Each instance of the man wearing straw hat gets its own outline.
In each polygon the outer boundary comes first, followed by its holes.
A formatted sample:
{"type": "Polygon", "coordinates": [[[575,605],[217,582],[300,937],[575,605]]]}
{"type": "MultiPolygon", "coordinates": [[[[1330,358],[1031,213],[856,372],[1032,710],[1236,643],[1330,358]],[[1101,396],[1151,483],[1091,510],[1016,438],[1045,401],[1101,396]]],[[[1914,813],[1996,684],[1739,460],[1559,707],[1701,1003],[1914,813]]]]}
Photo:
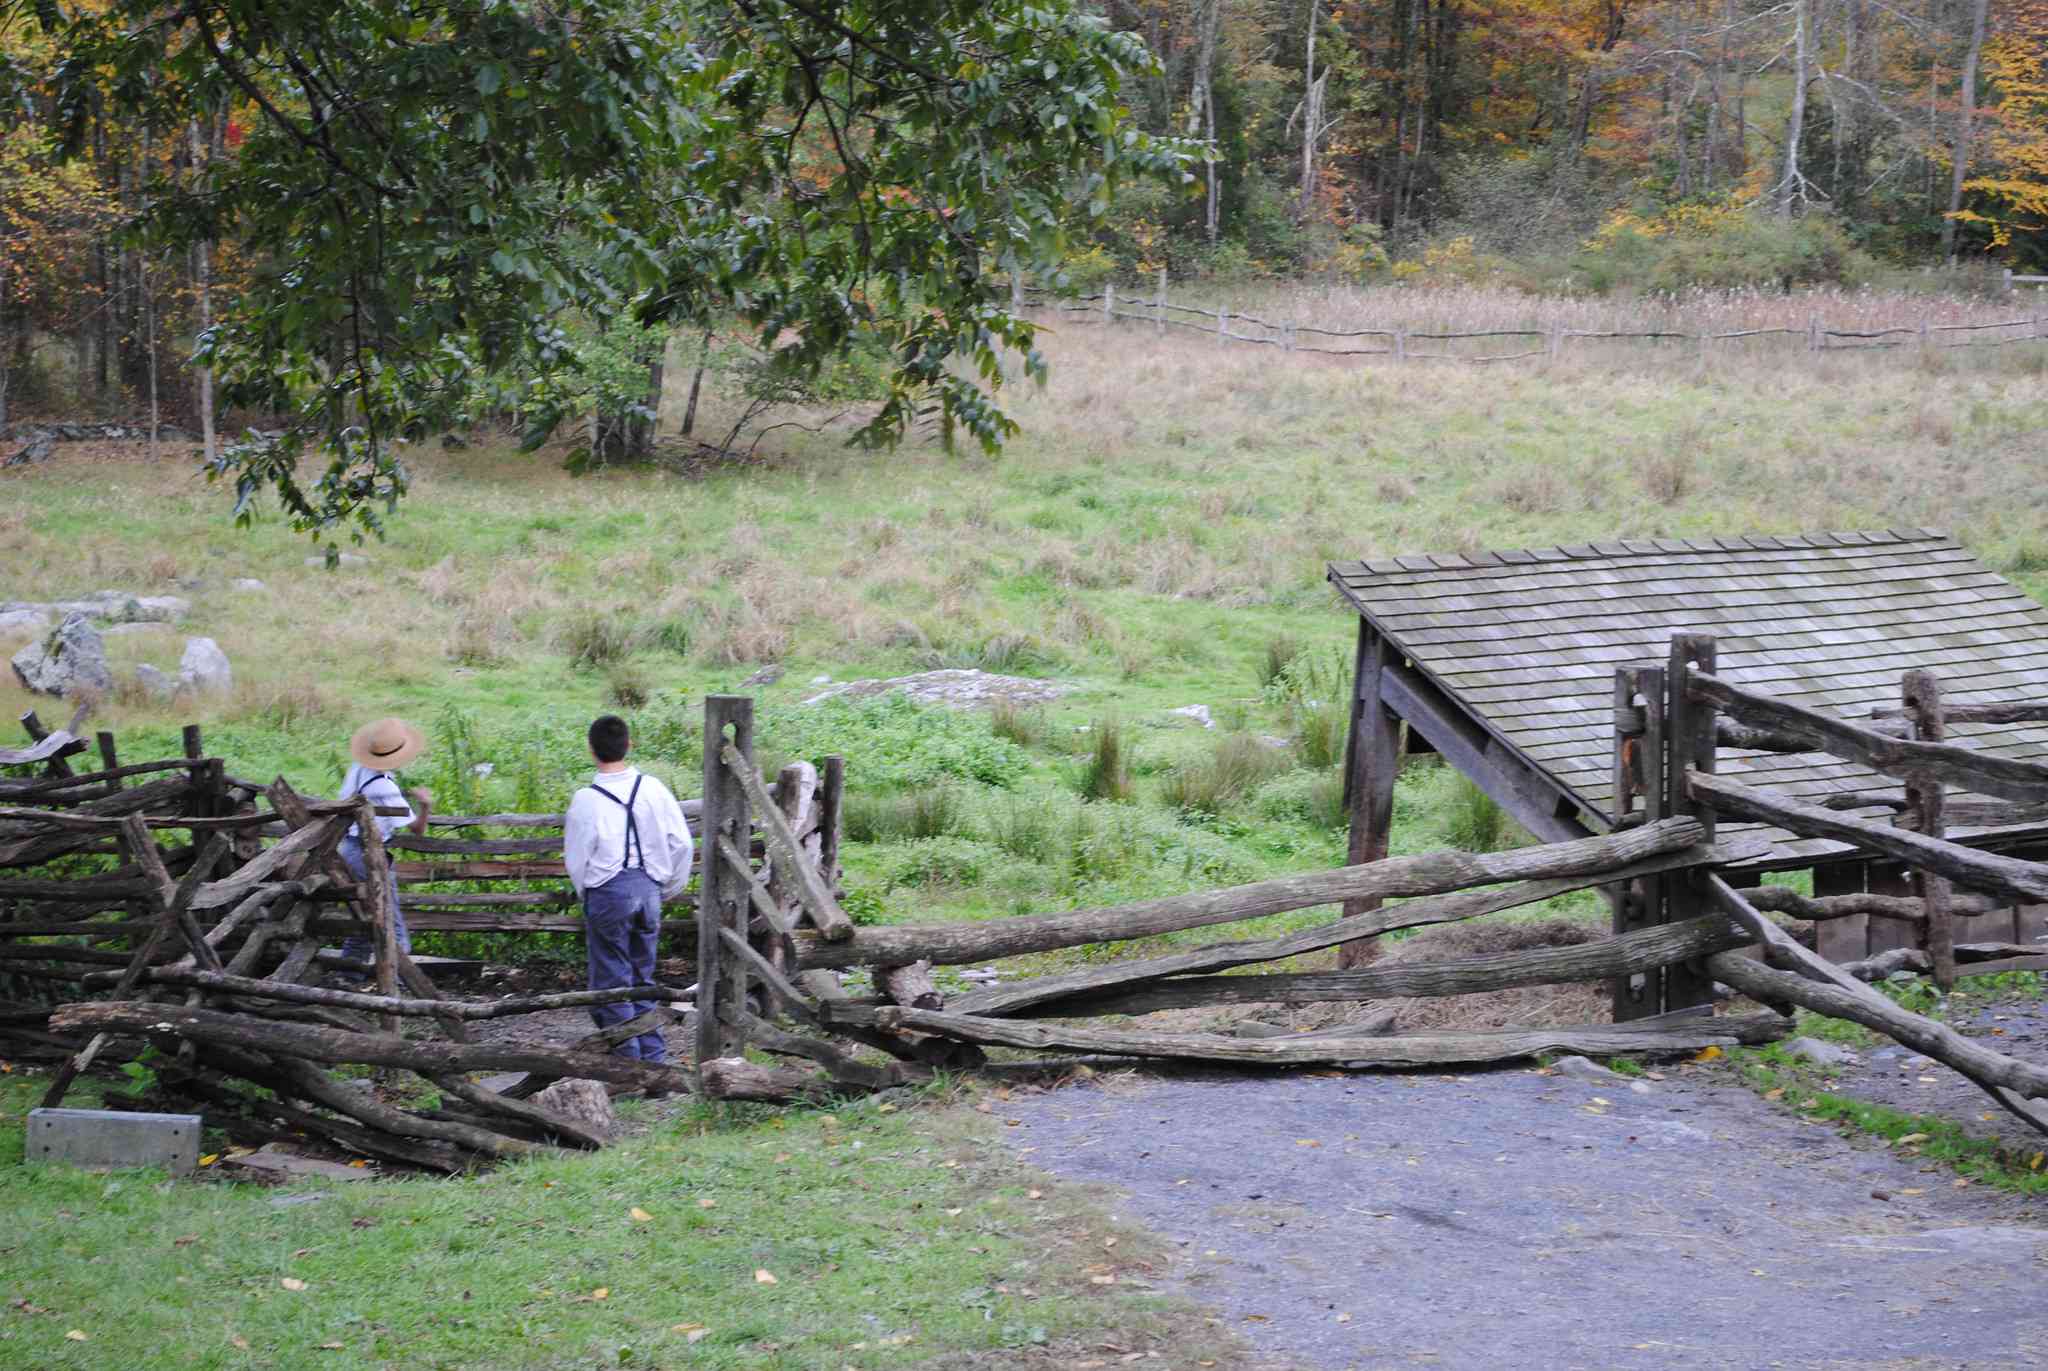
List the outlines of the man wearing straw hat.
{"type": "MultiPolygon", "coordinates": [[[[351,738],[349,747],[352,764],[344,779],[338,798],[366,797],[377,808],[404,811],[398,814],[379,815],[375,821],[380,837],[387,841],[403,826],[416,835],[425,832],[432,798],[425,788],[412,789],[409,799],[396,780],[396,772],[423,753],[427,741],[422,731],[402,719],[387,717],[362,726],[351,738]]],[[[358,881],[365,879],[364,851],[358,825],[351,825],[337,852],[358,881]]],[[[387,863],[395,941],[402,952],[410,953],[409,932],[400,911],[395,867],[387,863]]],[[[374,962],[376,953],[369,932],[351,935],[340,948],[342,958],[357,963],[374,962]]]]}
{"type": "MultiPolygon", "coordinates": [[[[627,723],[616,715],[604,715],[590,725],[587,741],[598,771],[591,784],[575,792],[565,819],[564,855],[567,874],[583,901],[590,990],[602,990],[654,984],[663,900],[680,894],[690,876],[694,847],[680,803],[659,779],[645,775],[625,760],[631,744],[627,723]]],[[[658,1007],[657,1002],[635,1000],[591,1006],[591,1016],[600,1030],[627,1022],[658,1007]]],[[[614,1054],[654,1062],[667,1061],[667,1048],[657,1028],[616,1045],[614,1054]]]]}

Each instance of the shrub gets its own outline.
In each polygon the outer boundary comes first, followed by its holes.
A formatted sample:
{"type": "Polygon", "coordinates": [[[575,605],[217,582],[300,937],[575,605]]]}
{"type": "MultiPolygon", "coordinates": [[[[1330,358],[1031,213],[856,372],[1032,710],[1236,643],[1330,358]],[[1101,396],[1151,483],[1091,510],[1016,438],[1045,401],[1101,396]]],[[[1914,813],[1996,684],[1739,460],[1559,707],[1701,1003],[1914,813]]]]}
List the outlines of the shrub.
{"type": "Polygon", "coordinates": [[[1077,806],[1072,799],[1056,792],[1038,791],[1026,794],[1006,794],[984,806],[980,815],[980,826],[989,842],[1011,855],[1033,860],[1042,860],[1055,851],[1062,835],[1062,826],[1077,806]]]}
{"type": "Polygon", "coordinates": [[[962,838],[933,836],[919,839],[892,848],[883,864],[883,885],[889,889],[913,886],[980,885],[997,863],[998,855],[988,845],[962,838]]]}
{"type": "Polygon", "coordinates": [[[611,614],[595,614],[572,621],[563,631],[563,647],[573,666],[599,668],[624,659],[631,650],[633,632],[622,616],[611,614]]]}
{"type": "Polygon", "coordinates": [[[1491,852],[1503,847],[1508,831],[1508,821],[1500,806],[1475,783],[1461,773],[1452,772],[1451,791],[1443,811],[1442,830],[1444,839],[1450,846],[1473,852],[1491,852]]]}
{"type": "Polygon", "coordinates": [[[1083,765],[1077,787],[1083,797],[1093,800],[1126,800],[1130,798],[1132,786],[1121,721],[1112,716],[1097,720],[1092,727],[1093,746],[1083,765]]]}
{"type": "Polygon", "coordinates": [[[1270,638],[1266,643],[1263,659],[1257,664],[1256,673],[1262,692],[1271,692],[1282,679],[1287,669],[1306,648],[1294,635],[1284,633],[1270,638]]]}
{"type": "Polygon", "coordinates": [[[607,699],[612,705],[625,710],[643,709],[650,701],[654,692],[644,673],[630,664],[620,664],[612,669],[607,678],[607,699]]]}
{"type": "Polygon", "coordinates": [[[1259,787],[1251,802],[1252,809],[1266,819],[1304,823],[1326,829],[1342,829],[1349,820],[1344,803],[1344,784],[1342,775],[1333,769],[1318,772],[1296,771],[1276,778],[1259,787]]]}
{"type": "Polygon", "coordinates": [[[680,617],[669,617],[656,624],[647,636],[651,645],[682,657],[688,657],[692,642],[692,632],[689,623],[680,617]]]}
{"type": "Polygon", "coordinates": [[[1219,740],[1208,757],[1181,765],[1168,775],[1162,795],[1167,804],[1184,812],[1217,815],[1227,811],[1275,775],[1290,768],[1286,754],[1251,735],[1234,733],[1219,740]]]}
{"type": "Polygon", "coordinates": [[[988,717],[982,713],[923,706],[897,692],[862,699],[834,698],[809,707],[782,704],[757,713],[757,738],[783,754],[814,760],[829,752],[844,754],[848,772],[863,785],[881,791],[928,785],[949,778],[1007,788],[1030,771],[1029,756],[1016,743],[993,733],[988,717]]]}
{"type": "Polygon", "coordinates": [[[990,711],[989,720],[991,733],[1024,747],[1041,746],[1046,740],[1050,724],[1043,708],[1026,706],[1008,699],[997,699],[990,711]]]}

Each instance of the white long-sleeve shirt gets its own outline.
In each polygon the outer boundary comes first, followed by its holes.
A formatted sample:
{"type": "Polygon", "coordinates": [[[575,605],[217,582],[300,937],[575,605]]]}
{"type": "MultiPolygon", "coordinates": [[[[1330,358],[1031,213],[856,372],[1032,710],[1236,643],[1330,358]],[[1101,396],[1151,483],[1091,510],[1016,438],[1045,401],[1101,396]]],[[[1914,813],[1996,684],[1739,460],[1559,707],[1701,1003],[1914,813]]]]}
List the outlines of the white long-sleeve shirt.
{"type": "Polygon", "coordinates": [[[565,819],[564,858],[570,880],[578,894],[609,881],[627,867],[627,811],[624,803],[640,783],[633,810],[639,857],[648,876],[662,888],[664,898],[672,899],[683,891],[691,872],[693,844],[681,805],[661,781],[630,766],[620,771],[597,773],[591,786],[576,791],[565,819]],[[619,802],[594,793],[600,787],[619,802]]]}
{"type": "MultiPolygon", "coordinates": [[[[403,815],[378,815],[375,821],[380,837],[388,840],[397,830],[413,822],[415,814],[402,789],[389,773],[373,772],[359,764],[352,763],[340,788],[339,798],[347,799],[360,795],[366,797],[377,807],[403,809],[403,815]]],[[[351,824],[347,835],[357,838],[359,825],[351,824]]]]}

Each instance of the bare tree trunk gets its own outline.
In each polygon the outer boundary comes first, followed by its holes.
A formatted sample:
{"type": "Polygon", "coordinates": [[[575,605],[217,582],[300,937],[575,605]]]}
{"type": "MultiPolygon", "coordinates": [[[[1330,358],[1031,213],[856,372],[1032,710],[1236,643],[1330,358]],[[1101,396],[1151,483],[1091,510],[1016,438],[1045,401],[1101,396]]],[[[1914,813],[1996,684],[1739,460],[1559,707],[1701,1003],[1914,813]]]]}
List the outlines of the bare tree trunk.
{"type": "Polygon", "coordinates": [[[1210,145],[1210,157],[1206,164],[1205,232],[1208,245],[1213,249],[1218,239],[1220,206],[1213,82],[1215,52],[1220,26],[1222,0],[1209,0],[1198,20],[1199,38],[1197,61],[1191,92],[1189,122],[1192,132],[1198,131],[1210,145]]]}
{"type": "Polygon", "coordinates": [[[1809,56],[1809,0],[1795,0],[1795,68],[1791,110],[1786,127],[1784,173],[1779,188],[1778,213],[1789,218],[1794,212],[1796,203],[1803,200],[1803,179],[1798,161],[1806,109],[1809,56]]]}
{"type": "Polygon", "coordinates": [[[706,327],[701,345],[700,356],[692,380],[680,431],[686,437],[693,433],[699,398],[712,338],[712,328],[706,327]]]}
{"type": "Polygon", "coordinates": [[[1986,31],[1988,0],[1974,0],[1971,38],[1963,72],[1959,114],[1952,161],[1952,173],[1947,215],[1944,219],[1941,242],[1944,257],[1952,262],[1955,256],[1956,216],[1960,210],[1972,140],[1978,69],[1986,31]]]}
{"type": "Polygon", "coordinates": [[[1315,189],[1315,150],[1320,119],[1317,79],[1315,69],[1315,52],[1320,0],[1309,0],[1306,39],[1305,85],[1301,109],[1303,117],[1302,161],[1298,218],[1304,220],[1308,217],[1315,189]]]}
{"type": "MultiPolygon", "coordinates": [[[[202,364],[195,367],[195,385],[204,459],[210,463],[216,455],[213,373],[209,365],[202,364]]],[[[210,244],[202,240],[193,246],[192,266],[198,330],[202,336],[211,326],[210,280],[211,276],[210,244]]],[[[202,176],[210,161],[198,122],[193,120],[189,129],[195,179],[202,176]]]]}
{"type": "MultiPolygon", "coordinates": [[[[152,464],[158,460],[159,452],[160,405],[155,303],[151,286],[148,255],[151,247],[145,235],[138,259],[138,282],[141,293],[146,347],[150,419],[148,458],[152,464]]],[[[142,144],[142,163],[138,172],[138,200],[145,215],[149,209],[147,189],[153,142],[149,129],[145,128],[142,144]]]]}

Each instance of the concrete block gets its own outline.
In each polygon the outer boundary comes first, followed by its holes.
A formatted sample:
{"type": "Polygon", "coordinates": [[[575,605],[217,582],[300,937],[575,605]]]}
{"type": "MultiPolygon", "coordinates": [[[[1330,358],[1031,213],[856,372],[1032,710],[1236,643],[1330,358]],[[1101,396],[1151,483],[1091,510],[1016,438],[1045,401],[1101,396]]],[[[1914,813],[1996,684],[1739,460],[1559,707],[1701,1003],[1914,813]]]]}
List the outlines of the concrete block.
{"type": "Polygon", "coordinates": [[[39,1107],[29,1113],[24,1161],[30,1165],[61,1164],[90,1169],[158,1167],[177,1174],[188,1174],[197,1169],[202,1119],[198,1115],[39,1107]]]}

